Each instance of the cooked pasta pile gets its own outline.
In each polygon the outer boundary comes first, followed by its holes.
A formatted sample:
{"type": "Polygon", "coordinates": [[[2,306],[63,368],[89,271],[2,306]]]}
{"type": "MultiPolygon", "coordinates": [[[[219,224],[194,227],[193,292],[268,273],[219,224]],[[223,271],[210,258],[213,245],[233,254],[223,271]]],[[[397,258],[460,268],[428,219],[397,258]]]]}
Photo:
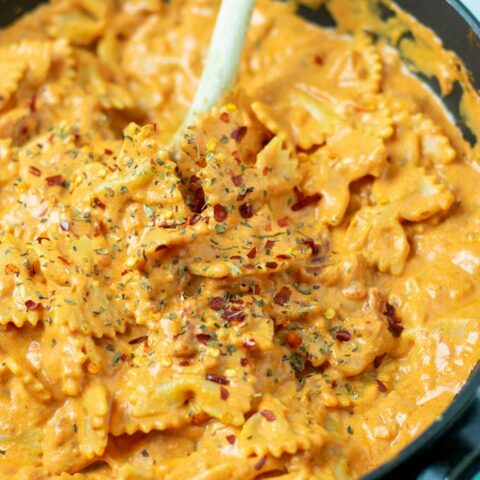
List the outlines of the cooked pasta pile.
{"type": "Polygon", "coordinates": [[[207,479],[211,480],[275,478],[289,480],[356,478],[395,454],[439,416],[464,383],[479,357],[480,176],[472,166],[473,152],[432,93],[403,67],[397,53],[364,31],[347,36],[306,23],[287,4],[258,0],[236,90],[212,111],[199,117],[173,149],[171,141],[194,95],[219,2],[210,0],[55,0],[0,31],[0,479],[207,479]]]}

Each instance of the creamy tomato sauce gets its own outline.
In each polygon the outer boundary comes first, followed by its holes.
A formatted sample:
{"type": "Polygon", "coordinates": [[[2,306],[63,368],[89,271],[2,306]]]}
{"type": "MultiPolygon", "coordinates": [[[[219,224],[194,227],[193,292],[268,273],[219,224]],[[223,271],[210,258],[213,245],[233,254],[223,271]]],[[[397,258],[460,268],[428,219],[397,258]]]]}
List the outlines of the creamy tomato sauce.
{"type": "Polygon", "coordinates": [[[414,67],[438,78],[445,95],[457,79],[464,88],[463,109],[475,134],[479,99],[457,57],[445,51],[433,34],[388,2],[396,15],[380,23],[370,2],[340,0],[328,3],[339,29],[322,29],[296,16],[293,5],[259,0],[255,9],[237,86],[218,106],[189,125],[176,145],[171,142],[195,93],[219,2],[212,0],[56,0],[28,14],[0,34],[0,478],[25,479],[277,479],[290,480],[358,478],[396,454],[437,419],[459,391],[479,359],[480,209],[478,147],[469,146],[434,94],[406,69],[392,43],[414,67]]]}

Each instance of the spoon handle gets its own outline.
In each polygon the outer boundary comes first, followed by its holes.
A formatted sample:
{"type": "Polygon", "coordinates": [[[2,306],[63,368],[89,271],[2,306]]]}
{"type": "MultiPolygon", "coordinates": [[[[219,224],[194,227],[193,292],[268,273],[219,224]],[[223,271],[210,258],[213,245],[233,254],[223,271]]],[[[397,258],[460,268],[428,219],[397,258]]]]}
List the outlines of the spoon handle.
{"type": "Polygon", "coordinates": [[[236,79],[248,28],[255,0],[222,0],[212,37],[205,65],[194,99],[185,119],[183,127],[190,125],[196,115],[212,108],[224,95],[227,91],[233,87],[236,79]]]}

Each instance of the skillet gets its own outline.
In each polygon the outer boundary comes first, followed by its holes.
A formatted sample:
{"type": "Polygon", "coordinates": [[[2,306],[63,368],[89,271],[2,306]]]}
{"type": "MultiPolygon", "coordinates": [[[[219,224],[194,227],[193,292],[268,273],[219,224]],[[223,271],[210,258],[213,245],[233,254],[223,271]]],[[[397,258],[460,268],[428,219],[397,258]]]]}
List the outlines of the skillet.
{"type": "MultiPolygon", "coordinates": [[[[478,480],[480,476],[480,365],[477,365],[462,389],[444,413],[427,430],[392,459],[365,476],[363,480],[404,479],[440,480],[446,478],[453,480],[478,480]]],[[[398,5],[436,33],[448,50],[452,50],[461,58],[471,75],[474,86],[480,90],[480,21],[458,0],[395,0],[398,5]]],[[[40,4],[43,0],[0,0],[0,26],[8,25],[25,12],[40,4]]],[[[478,141],[460,117],[459,106],[462,88],[457,85],[451,94],[441,99],[452,114],[467,140],[472,143],[478,141]]],[[[312,11],[302,6],[299,13],[308,20],[324,26],[335,26],[334,21],[326,10],[312,11]]],[[[439,93],[439,86],[435,79],[419,76],[428,83],[433,90],[439,93]]]]}

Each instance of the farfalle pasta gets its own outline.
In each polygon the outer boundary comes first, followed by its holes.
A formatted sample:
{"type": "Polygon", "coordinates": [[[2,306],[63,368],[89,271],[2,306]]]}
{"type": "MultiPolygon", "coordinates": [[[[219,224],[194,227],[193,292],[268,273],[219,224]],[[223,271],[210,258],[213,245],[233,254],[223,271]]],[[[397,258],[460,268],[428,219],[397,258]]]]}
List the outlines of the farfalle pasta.
{"type": "MultiPolygon", "coordinates": [[[[433,93],[410,74],[385,39],[404,34],[407,16],[387,33],[361,18],[375,2],[333,1],[327,3],[340,31],[316,27],[297,16],[292,2],[257,1],[236,87],[212,109],[179,130],[198,84],[219,0],[52,0],[0,32],[0,427],[0,479],[108,480],[355,479],[392,457],[443,412],[478,360],[480,270],[477,150],[465,141],[433,93]],[[362,21],[371,30],[353,28],[362,21]]],[[[458,72],[445,51],[442,86],[458,72]]]]}

